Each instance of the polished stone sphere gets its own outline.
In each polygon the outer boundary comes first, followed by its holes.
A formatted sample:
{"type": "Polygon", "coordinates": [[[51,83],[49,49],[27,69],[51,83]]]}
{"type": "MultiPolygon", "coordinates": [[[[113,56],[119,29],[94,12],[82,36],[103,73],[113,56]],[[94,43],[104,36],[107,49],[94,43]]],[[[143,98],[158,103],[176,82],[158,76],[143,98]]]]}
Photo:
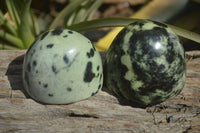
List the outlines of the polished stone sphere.
{"type": "Polygon", "coordinates": [[[36,39],[26,53],[24,60],[23,69],[23,79],[24,87],[27,93],[34,99],[42,103],[51,104],[67,104],[75,102],[88,98],[94,95],[102,88],[103,84],[103,72],[102,61],[100,56],[98,52],[89,40],[78,32],[73,31],[66,29],[54,29],[45,32],[38,37],[36,39]]]}
{"type": "Polygon", "coordinates": [[[186,69],[185,68],[185,53],[177,35],[166,25],[158,22],[147,20],[140,20],[133,23],[124,28],[116,37],[109,48],[104,66],[105,76],[105,82],[107,87],[118,96],[131,102],[136,106],[140,107],[144,107],[154,105],[160,103],[178,95],[181,91],[184,86],[185,80],[186,69]]]}

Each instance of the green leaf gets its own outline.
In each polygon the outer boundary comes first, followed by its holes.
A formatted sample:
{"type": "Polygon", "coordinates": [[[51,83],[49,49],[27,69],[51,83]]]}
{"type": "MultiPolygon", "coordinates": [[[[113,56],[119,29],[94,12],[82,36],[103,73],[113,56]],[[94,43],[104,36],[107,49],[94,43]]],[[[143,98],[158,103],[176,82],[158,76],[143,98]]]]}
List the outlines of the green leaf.
{"type": "Polygon", "coordinates": [[[20,23],[19,11],[16,9],[14,2],[14,0],[5,0],[7,9],[8,9],[9,14],[16,27],[18,27],[20,23]]]}
{"type": "Polygon", "coordinates": [[[32,26],[32,31],[36,37],[37,36],[40,34],[40,31],[38,23],[36,18],[32,10],[30,12],[32,24],[33,28],[32,26]]]}
{"type": "Polygon", "coordinates": [[[74,24],[84,21],[90,20],[93,15],[95,12],[103,2],[103,0],[95,0],[97,1],[90,0],[86,0],[85,2],[81,4],[81,6],[77,8],[78,10],[75,20],[73,24],[74,24]]]}
{"type": "Polygon", "coordinates": [[[23,43],[20,39],[10,34],[5,32],[2,30],[0,30],[0,37],[1,39],[11,43],[12,45],[17,47],[20,48],[24,48],[23,43]]]}
{"type": "Polygon", "coordinates": [[[0,49],[13,50],[19,50],[19,48],[12,46],[0,43],[0,49]]]}
{"type": "MultiPolygon", "coordinates": [[[[101,18],[103,19],[99,19],[88,21],[83,22],[66,27],[68,29],[74,30],[80,32],[81,32],[94,29],[105,27],[122,27],[134,22],[138,21],[140,19],[126,18],[101,18]]],[[[189,31],[186,30],[178,27],[167,24],[165,25],[167,25],[178,35],[180,36],[194,41],[200,43],[200,35],[196,33],[189,31]]]]}
{"type": "Polygon", "coordinates": [[[186,30],[172,25],[166,24],[167,25],[178,35],[187,39],[194,41],[198,43],[200,43],[200,34],[197,34],[197,33],[186,30]]]}
{"type": "Polygon", "coordinates": [[[90,7],[87,12],[84,16],[85,17],[83,17],[85,21],[88,20],[90,20],[98,8],[102,5],[103,1],[104,0],[98,0],[94,1],[94,2],[90,7]]]}
{"type": "Polygon", "coordinates": [[[89,21],[85,21],[80,23],[65,27],[68,29],[74,30],[80,32],[84,31],[91,30],[99,28],[108,27],[122,27],[134,22],[140,19],[121,18],[100,18],[102,19],[97,19],[89,21]]]}
{"type": "Polygon", "coordinates": [[[73,20],[71,24],[75,24],[81,22],[83,17],[86,12],[87,9],[85,7],[81,6],[76,10],[76,13],[75,11],[73,16],[72,14],[73,20]]]}
{"type": "Polygon", "coordinates": [[[85,1],[86,0],[75,0],[71,2],[69,2],[71,3],[67,5],[58,15],[53,21],[48,29],[52,29],[57,27],[61,21],[61,20],[65,19],[63,18],[72,12],[72,11],[78,7],[81,3],[85,1]]]}
{"type": "MultiPolygon", "coordinates": [[[[89,13],[88,14],[88,9],[90,8],[93,3],[93,0],[85,0],[85,1],[81,3],[78,7],[75,7],[77,8],[70,13],[70,14],[65,17],[65,23],[64,21],[65,26],[68,26],[74,24],[79,23],[85,20],[89,13]]],[[[71,2],[73,2],[72,0],[71,2]]]]}
{"type": "Polygon", "coordinates": [[[9,32],[15,36],[17,36],[16,27],[10,24],[6,18],[4,16],[1,10],[0,11],[0,21],[1,25],[5,27],[8,31],[9,32]]]}
{"type": "Polygon", "coordinates": [[[74,20],[76,16],[76,11],[73,11],[73,12],[65,17],[64,21],[64,25],[67,26],[72,25],[74,20]]]}
{"type": "Polygon", "coordinates": [[[30,19],[31,15],[30,17],[31,13],[30,15],[30,8],[31,0],[24,0],[24,5],[21,16],[20,17],[21,21],[20,26],[20,34],[24,44],[25,48],[28,48],[34,40],[35,38],[31,29],[32,28],[32,24],[30,23],[32,23],[30,19]]]}

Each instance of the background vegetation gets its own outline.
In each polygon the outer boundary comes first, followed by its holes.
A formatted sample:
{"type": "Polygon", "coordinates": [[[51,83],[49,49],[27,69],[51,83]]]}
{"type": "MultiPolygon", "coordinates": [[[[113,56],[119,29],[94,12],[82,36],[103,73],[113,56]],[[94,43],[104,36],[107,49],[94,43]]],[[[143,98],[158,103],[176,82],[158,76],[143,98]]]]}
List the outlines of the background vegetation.
{"type": "MultiPolygon", "coordinates": [[[[125,26],[130,23],[138,20],[136,19],[144,19],[145,9],[148,9],[150,4],[151,4],[152,0],[128,0],[124,2],[123,0],[118,0],[114,1],[110,0],[46,0],[42,1],[36,0],[33,1],[29,0],[0,0],[0,49],[27,49],[38,35],[47,30],[52,29],[57,27],[61,27],[70,29],[78,31],[91,38],[89,34],[84,34],[87,31],[91,30],[95,30],[95,34],[98,35],[99,31],[110,31],[113,28],[103,28],[106,27],[114,27],[125,26]],[[135,17],[139,11],[140,17],[135,17]],[[96,30],[100,28],[102,30],[96,30]]],[[[168,24],[179,36],[185,38],[184,42],[184,46],[190,49],[199,49],[200,38],[199,34],[200,28],[200,19],[199,0],[194,0],[187,3],[182,13],[174,11],[174,16],[164,21],[162,19],[161,21],[168,24]],[[190,46],[187,46],[189,42],[190,46]],[[176,20],[179,19],[180,21],[176,20]]],[[[106,50],[109,46],[107,42],[111,43],[112,39],[109,40],[104,43],[97,44],[97,47],[103,47],[103,50],[106,50]],[[106,44],[108,46],[103,46],[106,44]]],[[[109,38],[114,38],[117,33],[110,35],[109,38]]],[[[105,32],[101,32],[103,35],[100,35],[97,40],[105,34],[105,32]]],[[[156,16],[152,16],[146,19],[152,19],[156,16]]],[[[164,12],[162,15],[162,16],[166,16],[167,13],[164,12]]],[[[150,12],[155,12],[152,8],[150,12]]],[[[103,41],[105,42],[105,38],[103,41]]]]}

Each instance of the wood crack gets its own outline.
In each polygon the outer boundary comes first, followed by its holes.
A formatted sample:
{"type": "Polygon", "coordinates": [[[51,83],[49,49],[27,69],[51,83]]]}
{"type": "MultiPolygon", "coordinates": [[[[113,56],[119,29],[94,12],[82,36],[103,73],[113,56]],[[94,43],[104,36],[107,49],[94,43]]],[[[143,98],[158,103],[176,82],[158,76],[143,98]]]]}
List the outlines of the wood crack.
{"type": "Polygon", "coordinates": [[[91,114],[81,114],[71,113],[67,115],[70,117],[76,117],[89,118],[93,118],[98,119],[99,117],[95,115],[91,114]]]}

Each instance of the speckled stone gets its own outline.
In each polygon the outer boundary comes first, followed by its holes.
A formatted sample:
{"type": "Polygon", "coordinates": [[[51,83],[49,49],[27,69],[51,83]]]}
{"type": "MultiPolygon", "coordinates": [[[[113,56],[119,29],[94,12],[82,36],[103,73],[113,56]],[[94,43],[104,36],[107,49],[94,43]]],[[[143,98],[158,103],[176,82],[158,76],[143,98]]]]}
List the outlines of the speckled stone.
{"type": "Polygon", "coordinates": [[[25,89],[30,96],[37,101],[42,103],[53,104],[67,104],[79,101],[90,97],[97,93],[99,89],[101,89],[103,85],[103,71],[101,58],[98,52],[89,40],[85,37],[77,32],[65,29],[53,29],[42,34],[36,39],[28,50],[25,56],[23,67],[23,81],[25,89]]]}
{"type": "Polygon", "coordinates": [[[163,24],[157,22],[146,20],[141,20],[127,26],[120,32],[112,43],[107,53],[107,57],[105,63],[105,80],[107,87],[119,96],[127,100],[132,102],[135,106],[144,107],[157,104],[162,102],[179,94],[184,86],[185,80],[185,55],[184,50],[177,36],[170,28],[163,24]]]}

